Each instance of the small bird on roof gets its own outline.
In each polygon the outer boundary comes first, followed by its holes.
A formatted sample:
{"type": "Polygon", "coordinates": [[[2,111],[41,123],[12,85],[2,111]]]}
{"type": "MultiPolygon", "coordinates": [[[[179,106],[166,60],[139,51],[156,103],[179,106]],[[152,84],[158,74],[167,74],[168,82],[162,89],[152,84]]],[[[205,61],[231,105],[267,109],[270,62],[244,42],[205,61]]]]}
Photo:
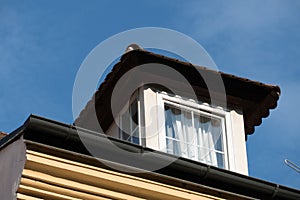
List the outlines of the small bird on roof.
{"type": "Polygon", "coordinates": [[[137,44],[133,43],[129,45],[128,45],[125,51],[125,53],[126,53],[133,50],[142,50],[144,49],[137,44]]]}

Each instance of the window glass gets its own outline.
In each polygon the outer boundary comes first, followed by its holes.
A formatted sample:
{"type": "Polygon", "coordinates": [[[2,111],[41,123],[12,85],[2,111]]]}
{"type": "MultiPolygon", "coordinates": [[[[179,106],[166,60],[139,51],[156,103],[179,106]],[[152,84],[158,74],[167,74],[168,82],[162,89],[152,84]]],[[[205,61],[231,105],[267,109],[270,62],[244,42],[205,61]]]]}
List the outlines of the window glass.
{"type": "Polygon", "coordinates": [[[138,101],[136,97],[132,102],[128,109],[128,111],[125,111],[120,117],[120,127],[121,125],[120,135],[121,139],[137,144],[140,144],[139,129],[138,110],[138,101]]]}
{"type": "Polygon", "coordinates": [[[215,117],[198,112],[196,112],[192,109],[185,109],[171,105],[165,104],[164,108],[165,110],[165,119],[166,141],[167,152],[175,155],[184,157],[203,162],[211,165],[220,167],[224,168],[224,158],[223,129],[223,122],[221,118],[215,117]]]}

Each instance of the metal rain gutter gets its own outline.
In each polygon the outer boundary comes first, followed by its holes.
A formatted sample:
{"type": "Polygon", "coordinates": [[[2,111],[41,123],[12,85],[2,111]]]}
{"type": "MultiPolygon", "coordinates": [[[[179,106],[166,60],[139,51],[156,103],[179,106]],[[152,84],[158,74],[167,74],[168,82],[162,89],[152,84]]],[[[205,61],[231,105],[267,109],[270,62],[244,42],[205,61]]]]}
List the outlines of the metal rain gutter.
{"type": "MultiPolygon", "coordinates": [[[[175,156],[137,145],[106,136],[106,135],[86,130],[70,125],[65,124],[33,115],[31,115],[17,133],[23,132],[25,140],[36,142],[75,152],[86,155],[91,155],[81,142],[83,140],[91,147],[98,150],[97,158],[103,159],[114,162],[119,163],[146,170],[153,164],[161,164],[162,162],[169,163],[175,156]],[[123,151],[116,151],[116,148],[110,148],[114,145],[131,152],[136,153],[129,156],[123,151]],[[150,152],[151,156],[143,156],[150,152]],[[80,131],[80,137],[78,133],[80,131]]],[[[300,191],[295,189],[290,188],[258,179],[208,165],[183,158],[179,158],[167,166],[161,169],[156,171],[158,173],[216,188],[255,198],[266,199],[300,199],[300,191]]]]}

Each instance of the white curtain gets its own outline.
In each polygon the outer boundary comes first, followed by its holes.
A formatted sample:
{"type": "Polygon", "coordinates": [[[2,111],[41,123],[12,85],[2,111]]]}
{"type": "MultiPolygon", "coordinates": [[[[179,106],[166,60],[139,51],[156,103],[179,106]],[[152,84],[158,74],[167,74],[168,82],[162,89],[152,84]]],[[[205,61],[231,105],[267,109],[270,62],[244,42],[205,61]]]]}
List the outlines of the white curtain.
{"type": "Polygon", "coordinates": [[[225,167],[224,152],[223,136],[223,132],[222,124],[220,119],[216,120],[217,119],[212,119],[211,123],[211,127],[212,131],[211,130],[212,136],[212,140],[213,138],[214,144],[213,149],[217,151],[219,151],[215,153],[217,157],[217,166],[224,168],[225,167]]]}
{"type": "Polygon", "coordinates": [[[167,146],[168,152],[180,156],[185,157],[204,162],[211,165],[218,166],[223,165],[223,154],[218,155],[218,154],[215,150],[219,151],[223,151],[222,136],[222,129],[221,125],[220,120],[216,119],[211,119],[210,117],[195,115],[195,113],[192,117],[192,112],[184,111],[170,106],[166,106],[165,109],[166,122],[166,126],[167,146]],[[192,121],[194,117],[194,128],[192,121]],[[197,153],[199,155],[196,157],[197,153]]]}
{"type": "Polygon", "coordinates": [[[184,151],[182,155],[184,157],[195,159],[195,154],[194,150],[195,150],[193,141],[195,140],[192,121],[192,116],[191,112],[183,111],[182,110],[180,117],[181,115],[181,121],[179,122],[177,122],[177,126],[181,126],[182,129],[181,136],[178,136],[184,139],[179,141],[183,141],[181,144],[181,149],[184,149],[184,151]]]}
{"type": "Polygon", "coordinates": [[[165,114],[166,120],[166,124],[167,148],[167,152],[176,155],[181,156],[182,153],[179,141],[176,141],[182,139],[182,130],[180,125],[179,127],[180,121],[180,115],[178,114],[174,114],[174,111],[177,111],[169,107],[166,107],[165,114]]]}
{"type": "Polygon", "coordinates": [[[167,146],[168,152],[179,156],[190,158],[195,158],[195,150],[193,144],[193,142],[195,138],[193,129],[192,124],[192,116],[190,112],[180,110],[176,108],[171,107],[167,107],[165,111],[166,115],[166,126],[167,146]]]}
{"type": "Polygon", "coordinates": [[[214,140],[212,136],[212,128],[211,121],[209,118],[195,115],[195,119],[194,122],[197,135],[197,139],[196,143],[197,143],[198,156],[198,160],[206,163],[212,165],[217,166],[217,158],[216,153],[210,150],[214,150],[214,140]]]}

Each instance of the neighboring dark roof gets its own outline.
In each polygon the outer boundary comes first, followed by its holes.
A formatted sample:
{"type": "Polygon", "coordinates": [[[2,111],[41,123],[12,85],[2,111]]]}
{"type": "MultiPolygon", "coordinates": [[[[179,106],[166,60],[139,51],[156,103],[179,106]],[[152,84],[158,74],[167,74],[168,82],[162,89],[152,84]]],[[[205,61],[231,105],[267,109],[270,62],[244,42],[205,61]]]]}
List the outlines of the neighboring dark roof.
{"type": "Polygon", "coordinates": [[[3,132],[0,132],[0,140],[6,136],[7,134],[3,132]]]}
{"type": "Polygon", "coordinates": [[[101,127],[106,131],[113,121],[113,119],[110,108],[112,90],[121,76],[136,66],[149,63],[160,63],[171,67],[179,72],[186,77],[191,84],[196,94],[208,101],[210,101],[210,94],[207,89],[206,83],[199,73],[199,72],[213,78],[217,76],[221,76],[225,87],[227,102],[229,106],[236,106],[243,109],[245,133],[246,137],[254,132],[254,127],[260,125],[262,122],[262,118],[269,116],[269,110],[275,108],[280,95],[280,90],[279,86],[266,84],[259,82],[212,70],[199,66],[195,66],[190,63],[184,62],[157,54],[143,50],[132,50],[122,56],[119,62],[115,64],[111,72],[107,75],[105,80],[100,86],[74,123],[75,125],[87,128],[93,130],[93,127],[89,121],[89,114],[96,106],[96,111],[98,120],[101,124],[101,127]]]}
{"type": "MultiPolygon", "coordinates": [[[[92,156],[87,159],[82,155],[90,156],[89,152],[84,147],[80,139],[84,139],[85,144],[98,150],[101,155],[100,160],[104,162],[112,162],[116,165],[138,168],[146,171],[148,167],[156,163],[168,162],[174,156],[113,138],[107,136],[103,134],[97,134],[93,132],[69,125],[32,115],[27,120],[24,125],[19,128],[0,141],[0,151],[6,146],[22,136],[27,144],[27,148],[39,151],[44,151],[51,152],[55,148],[68,151],[69,159],[79,160],[84,163],[97,165],[95,159],[92,162],[92,156]],[[111,148],[112,144],[136,154],[129,156],[121,151],[117,151],[111,148]],[[82,133],[80,138],[77,131],[82,133]],[[147,152],[153,152],[149,156],[147,152]]],[[[197,191],[199,192],[196,186],[205,186],[223,191],[260,199],[300,199],[300,191],[295,189],[290,188],[258,179],[218,168],[183,158],[179,158],[165,167],[154,172],[136,173],[135,176],[147,177],[148,179],[166,181],[170,184],[197,191]]],[[[222,191],[217,195],[222,196],[222,191]]],[[[59,153],[59,156],[63,156],[63,153],[59,153]]],[[[209,189],[205,192],[210,193],[209,189]]],[[[226,195],[222,197],[226,198],[226,195]]]]}

